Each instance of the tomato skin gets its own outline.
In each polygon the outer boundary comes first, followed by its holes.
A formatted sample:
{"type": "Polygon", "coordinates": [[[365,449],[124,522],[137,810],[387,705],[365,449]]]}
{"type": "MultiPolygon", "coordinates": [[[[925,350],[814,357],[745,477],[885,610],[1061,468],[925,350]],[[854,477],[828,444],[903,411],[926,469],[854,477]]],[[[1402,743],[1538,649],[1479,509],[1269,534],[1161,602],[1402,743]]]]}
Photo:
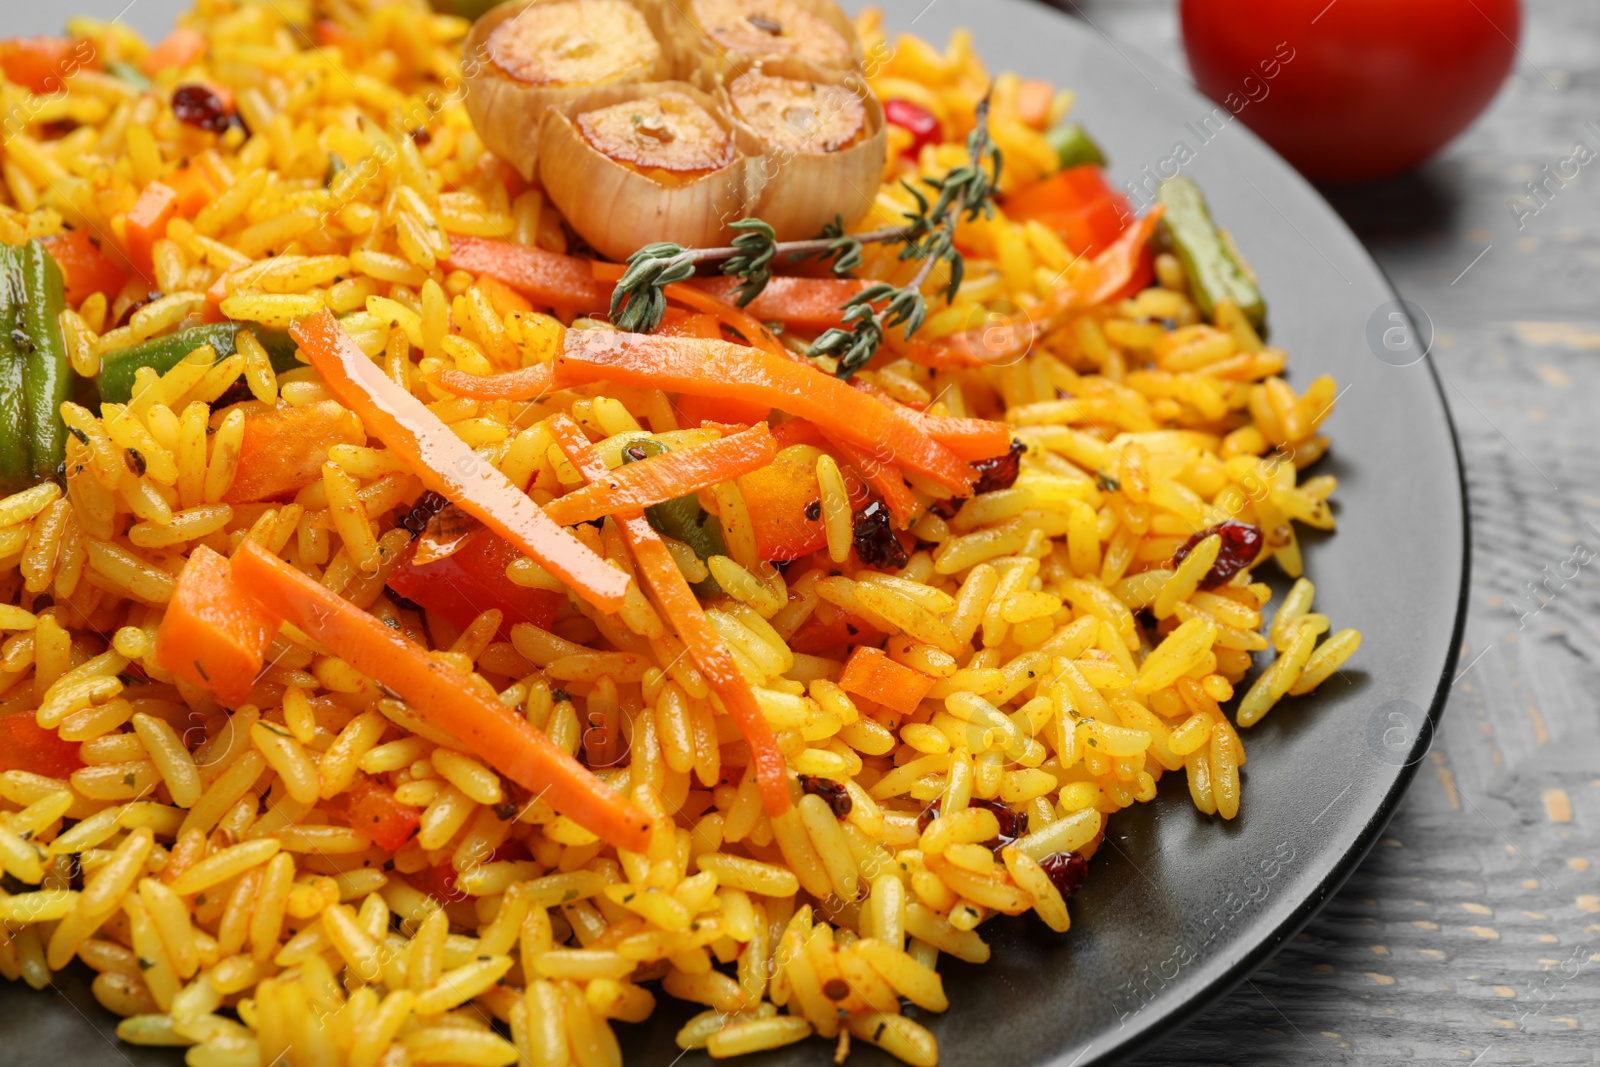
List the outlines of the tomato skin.
{"type": "Polygon", "coordinates": [[[38,726],[31,710],[0,716],[0,771],[21,770],[53,778],[64,779],[82,766],[77,744],[61,740],[56,731],[38,726]]]}
{"type": "Polygon", "coordinates": [[[505,569],[522,555],[517,549],[491,531],[483,529],[471,534],[458,550],[446,558],[418,566],[408,557],[392,572],[388,584],[393,591],[460,627],[467,626],[483,611],[496,607],[505,613],[501,632],[508,633],[513,624],[524,621],[547,629],[564,599],[560,594],[544,590],[524,588],[509,581],[505,569]]]}
{"type": "Polygon", "coordinates": [[[1521,28],[1520,0],[1342,0],[1330,6],[1325,0],[1180,0],[1185,50],[1198,88],[1241,119],[1308,177],[1328,181],[1362,181],[1393,175],[1422,163],[1462,131],[1489,104],[1511,69],[1521,28]]]}

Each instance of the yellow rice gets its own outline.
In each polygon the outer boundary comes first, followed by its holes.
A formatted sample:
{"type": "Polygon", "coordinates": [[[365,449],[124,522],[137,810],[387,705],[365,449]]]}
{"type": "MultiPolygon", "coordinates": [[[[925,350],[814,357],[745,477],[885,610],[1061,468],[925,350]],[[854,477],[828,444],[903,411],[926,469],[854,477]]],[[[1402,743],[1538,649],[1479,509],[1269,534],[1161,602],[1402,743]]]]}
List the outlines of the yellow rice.
{"type": "MultiPolygon", "coordinates": [[[[77,959],[128,1043],[185,1047],[191,1065],[620,1064],[614,1021],[642,1022],[662,994],[704,1005],[677,1038],[718,1058],[821,1038],[870,1042],[913,1065],[937,1062],[935,1034],[900,1013],[901,998],[934,1013],[950,1006],[937,958],[986,961],[985,922],[1028,911],[1066,931],[1069,907],[1039,863],[1054,852],[1093,853],[1113,812],[1153,798],[1163,774],[1181,773],[1199,810],[1232,819],[1240,809],[1244,745],[1222,707],[1248,679],[1254,651],[1273,651],[1237,706],[1240,728],[1334,675],[1360,641],[1314,612],[1293,522],[1331,529],[1332,476],[1299,477],[1329,446],[1320,432],[1337,392],[1325,376],[1297,395],[1281,377],[1286,361],[1234,313],[1203,325],[1176,260],[1160,256],[1157,288],[1077,316],[1013,366],[932,372],[896,358],[859,375],[901,401],[1008,421],[1027,449],[1016,485],[915,524],[922,545],[898,575],[841,572],[851,539],[847,485],[831,457],[817,461],[827,551],[784,574],[758,560],[744,498],[732,482],[709,493],[730,553],[704,562],[668,543],[690,581],[713,577],[730,595],[708,614],[752,684],[793,771],[845,782],[853,805],[842,820],[816,795],[774,820],[762,811],[747,753],[655,607],[636,587],[616,618],[572,602],[547,631],[521,624],[502,642],[497,611],[461,630],[393,602],[383,586],[409,536],[398,524],[422,485],[375,441],[333,448],[319,478],[289,503],[228,505],[247,413],[329,399],[310,368],[279,375],[249,332],[227,360],[203,348],[163,376],[143,371],[128,405],[68,406],[67,476],[0,500],[0,715],[25,714],[79,746],[84,767],[64,779],[0,772],[0,866],[24,890],[0,895],[0,974],[40,987],[77,959]],[[187,552],[200,545],[230,555],[248,537],[458,664],[646,807],[656,822],[647,854],[620,852],[540,802],[511,804],[502,780],[341,662],[286,630],[246,705],[229,711],[154,664],[154,636],[187,552]],[[788,647],[800,627],[846,610],[885,632],[890,657],[934,679],[928,699],[909,717],[855,699],[836,684],[842,663],[788,647]],[[1209,592],[1199,587],[1219,548],[1212,537],[1175,568],[1167,561],[1193,533],[1230,517],[1262,527],[1268,557],[1297,582],[1262,635],[1270,588],[1245,574],[1209,592]],[[376,776],[421,813],[418,836],[389,854],[330,808],[359,773],[376,776]],[[970,801],[999,799],[1024,817],[1024,835],[995,855],[996,816],[970,801]],[[421,891],[438,869],[454,873],[448,900],[421,891]],[[252,399],[213,410],[237,380],[252,399]]],[[[105,353],[195,322],[207,290],[231,267],[221,310],[245,326],[280,327],[322,308],[484,456],[544,500],[581,484],[541,421],[559,410],[580,422],[612,465],[642,435],[691,444],[664,395],[594,387],[523,408],[447,397],[422,381],[443,366],[477,373],[548,359],[561,325],[543,314],[501,319],[470,275],[441,268],[452,235],[503,237],[565,252],[560,215],[487,154],[460,104],[458,53],[466,23],[405,2],[200,0],[183,21],[208,39],[206,64],[162,75],[150,94],[93,70],[76,71],[58,100],[0,81],[7,138],[0,160],[0,240],[13,244],[73,226],[120,244],[137,190],[197,156],[231,183],[191,219],[174,219],[152,254],[160,296],[133,310],[138,287],[70,309],[61,321],[73,368],[91,376],[105,353]],[[232,89],[244,122],[211,143],[171,115],[171,83],[204,79],[232,89]],[[332,25],[353,51],[312,47],[302,27],[332,25]]],[[[961,225],[968,275],[951,307],[934,304],[925,338],[1038,303],[1074,266],[1052,231],[998,216],[961,225]]],[[[873,11],[859,19],[874,91],[915,102],[964,132],[991,80],[962,33],[943,49],[887,32],[873,11]]],[[[1007,158],[1007,188],[1045,172],[1052,150],[1017,114],[1018,79],[993,78],[992,136],[1007,158]]],[[[72,20],[101,56],[137,63],[147,46],[121,25],[72,20]]],[[[964,161],[963,137],[923,148],[917,167],[934,175],[964,161]]],[[[903,283],[916,266],[869,248],[863,275],[903,283]]],[[[888,181],[863,227],[898,222],[908,196],[888,181]]],[[[614,531],[578,528],[596,549],[629,568],[614,531]]],[[[523,587],[561,588],[526,560],[508,576],[523,587]]],[[[891,125],[891,156],[910,137],[891,125]]]]}

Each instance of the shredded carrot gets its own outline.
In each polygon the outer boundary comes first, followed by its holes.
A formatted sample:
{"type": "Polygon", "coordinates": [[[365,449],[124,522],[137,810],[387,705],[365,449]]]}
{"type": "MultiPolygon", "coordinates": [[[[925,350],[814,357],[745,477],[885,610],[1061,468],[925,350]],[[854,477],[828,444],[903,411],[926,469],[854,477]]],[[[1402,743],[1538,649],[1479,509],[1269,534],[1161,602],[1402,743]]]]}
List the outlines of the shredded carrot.
{"type": "Polygon", "coordinates": [[[960,497],[969,495],[977,472],[946,447],[900,419],[881,402],[808,365],[773,356],[758,349],[710,340],[658,337],[597,330],[569,330],[562,355],[556,360],[555,383],[558,387],[604,381],[762,403],[816,423],[825,432],[869,451],[886,447],[895,464],[939,482],[960,497]]]}
{"type": "Polygon", "coordinates": [[[547,516],[564,527],[609,515],[634,511],[706,489],[769,465],[776,453],[775,443],[765,423],[700,446],[658,455],[608,471],[604,477],[551,502],[545,509],[547,516]]]}
{"type": "Polygon", "coordinates": [[[867,482],[883,499],[896,526],[904,529],[914,521],[922,507],[905,482],[898,468],[880,458],[871,450],[860,448],[831,434],[825,434],[830,444],[849,465],[859,472],[867,482]]]}
{"type": "Polygon", "coordinates": [[[539,398],[552,391],[554,363],[536,365],[505,373],[488,376],[477,375],[449,368],[436,371],[430,378],[433,384],[453,395],[486,401],[499,400],[529,400],[539,398]]]}
{"type": "Polygon", "coordinates": [[[444,264],[447,270],[462,270],[476,275],[493,277],[537,304],[573,312],[600,313],[608,309],[612,286],[596,281],[588,260],[502,240],[452,235],[450,255],[444,264]]]}
{"type": "Polygon", "coordinates": [[[83,766],[79,744],[62,740],[57,729],[38,726],[34,711],[24,708],[0,714],[0,772],[17,770],[64,780],[83,766]]]}
{"type": "Polygon", "coordinates": [[[961,458],[970,462],[1002,455],[1011,447],[1011,429],[1006,423],[991,420],[963,417],[931,415],[898,402],[881,388],[859,378],[853,378],[850,383],[856,388],[880,400],[900,419],[907,422],[946,446],[961,458]]]}
{"type": "Polygon", "coordinates": [[[331,445],[364,443],[365,439],[359,419],[335,400],[324,400],[296,407],[275,409],[247,417],[235,476],[223,500],[230,504],[258,502],[290,495],[319,479],[331,445]]]}
{"type": "MultiPolygon", "coordinates": [[[[664,296],[689,307],[713,316],[745,338],[750,345],[786,359],[798,359],[784,347],[763,323],[733,304],[697,287],[684,283],[674,283],[663,287],[664,296]]],[[[626,265],[593,260],[590,265],[595,278],[607,283],[613,283],[621,279],[627,269],[626,265]]]]}
{"type": "Polygon", "coordinates": [[[533,311],[533,305],[526,297],[492,275],[485,274],[480,276],[475,284],[479,287],[497,314],[503,318],[512,313],[527,313],[533,311]]]}
{"type": "MultiPolygon", "coordinates": [[[[837,278],[812,278],[784,276],[772,278],[762,292],[742,309],[760,322],[777,321],[798,329],[819,331],[844,325],[843,313],[845,304],[870,284],[864,280],[837,278]]],[[[735,300],[731,292],[740,283],[732,277],[695,279],[691,284],[730,304],[735,300]]]]}
{"type": "Polygon", "coordinates": [[[933,686],[934,678],[893,661],[879,648],[863,645],[855,648],[845,666],[839,681],[840,687],[846,691],[881,704],[902,715],[912,714],[933,686]]]}
{"type": "Polygon", "coordinates": [[[1094,257],[1084,272],[1069,276],[1068,282],[1055,288],[1040,306],[1024,316],[933,341],[912,341],[906,356],[921,365],[939,368],[995,366],[1009,365],[1031,350],[1038,339],[1050,333],[1067,314],[1102,304],[1122,294],[1137,276],[1148,244],[1165,207],[1157,204],[1151,211],[1127,228],[1111,245],[1094,257]]]}
{"type": "Polygon", "coordinates": [[[334,394],[359,416],[367,430],[402,458],[427,487],[453,501],[544,566],[595,607],[613,613],[622,606],[629,578],[549,519],[529,497],[480,456],[413,395],[384,375],[379,367],[358,348],[326,309],[291,326],[291,334],[334,394]]]}
{"type": "Polygon", "coordinates": [[[146,278],[153,276],[153,263],[152,252],[155,241],[165,236],[167,224],[177,211],[178,193],[171,187],[161,182],[151,182],[145,187],[125,217],[125,249],[130,262],[146,278]]]}
{"type": "MultiPolygon", "coordinates": [[[[764,806],[769,815],[781,815],[791,804],[785,761],[772,730],[755,699],[754,694],[658,534],[639,513],[618,516],[618,526],[643,575],[698,667],[749,745],[764,806]]],[[[604,481],[610,473],[582,431],[567,415],[553,415],[546,423],[569,462],[592,483],[604,481]]]]}
{"type": "Polygon", "coordinates": [[[360,609],[249,540],[233,562],[235,577],[256,601],[288,621],[368,677],[399,694],[415,714],[454,737],[506,777],[550,802],[555,809],[613,845],[641,852],[648,846],[649,822],[637,808],[595,776],[522,717],[515,714],[471,678],[443,663],[371,614],[360,609]]]}
{"type": "Polygon", "coordinates": [[[228,559],[202,545],[194,548],[180,573],[158,631],[155,654],[157,663],[184,681],[208,691],[233,705],[246,701],[262,667],[267,649],[281,621],[243,592],[228,559]]]}
{"type": "Polygon", "coordinates": [[[189,27],[179,27],[170,33],[147,52],[140,65],[143,73],[152,76],[165,69],[192,65],[204,55],[207,45],[201,33],[189,27]]]}

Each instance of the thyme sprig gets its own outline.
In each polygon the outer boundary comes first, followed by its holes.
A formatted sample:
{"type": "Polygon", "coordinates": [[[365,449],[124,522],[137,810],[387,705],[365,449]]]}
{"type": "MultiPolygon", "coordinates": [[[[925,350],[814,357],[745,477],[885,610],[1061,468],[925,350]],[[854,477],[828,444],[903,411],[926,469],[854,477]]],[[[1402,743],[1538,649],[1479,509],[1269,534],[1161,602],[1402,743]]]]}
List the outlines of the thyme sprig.
{"type": "Polygon", "coordinates": [[[826,227],[821,237],[780,243],[772,227],[759,218],[747,218],[730,225],[738,234],[729,246],[693,249],[671,242],[654,242],[633,254],[614,291],[610,310],[613,325],[630,332],[651,332],[659,326],[666,309],[665,286],[690,279],[700,263],[720,262],[723,275],[740,279],[733,292],[740,308],[750,304],[772,280],[772,263],[780,254],[794,261],[814,257],[828,264],[835,275],[847,276],[861,264],[865,244],[901,244],[900,260],[921,260],[919,268],[904,287],[881,282],[866,287],[844,305],[845,328],[831,328],[814,341],[808,354],[834,357],[839,378],[847,378],[873,358],[888,331],[904,326],[907,336],[919,329],[927,317],[927,301],[921,290],[939,262],[948,263],[949,279],[943,295],[953,300],[964,278],[964,260],[955,243],[955,231],[962,218],[971,221],[990,216],[1002,166],[1001,151],[990,141],[987,124],[989,102],[986,96],[977,107],[975,127],[967,139],[969,162],[940,178],[922,177],[932,195],[910,182],[902,182],[916,202],[916,209],[905,212],[906,223],[856,234],[845,233],[842,219],[826,227]]]}

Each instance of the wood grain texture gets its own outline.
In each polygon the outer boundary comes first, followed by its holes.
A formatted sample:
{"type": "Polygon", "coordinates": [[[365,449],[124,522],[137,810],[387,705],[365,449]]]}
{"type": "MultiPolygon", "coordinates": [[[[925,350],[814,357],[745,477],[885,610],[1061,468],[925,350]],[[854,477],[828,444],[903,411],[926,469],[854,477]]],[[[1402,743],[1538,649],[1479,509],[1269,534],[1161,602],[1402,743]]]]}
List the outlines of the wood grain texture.
{"type": "MultiPolygon", "coordinates": [[[[1413,175],[1368,187],[1325,191],[1406,297],[1427,312],[1436,330],[1434,357],[1461,438],[1473,521],[1473,584],[1466,642],[1442,729],[1385,836],[1345,887],[1293,943],[1200,1018],[1134,1062],[1157,1065],[1534,1064],[1600,1064],[1600,542],[1600,166],[1592,165],[1554,192],[1536,215],[1519,219],[1510,202],[1582,143],[1600,153],[1600,8],[1588,0],[1531,0],[1516,72],[1487,114],[1443,154],[1413,175]]],[[[1183,72],[1174,5],[1168,0],[1058,0],[1057,6],[1183,72]]]]}

